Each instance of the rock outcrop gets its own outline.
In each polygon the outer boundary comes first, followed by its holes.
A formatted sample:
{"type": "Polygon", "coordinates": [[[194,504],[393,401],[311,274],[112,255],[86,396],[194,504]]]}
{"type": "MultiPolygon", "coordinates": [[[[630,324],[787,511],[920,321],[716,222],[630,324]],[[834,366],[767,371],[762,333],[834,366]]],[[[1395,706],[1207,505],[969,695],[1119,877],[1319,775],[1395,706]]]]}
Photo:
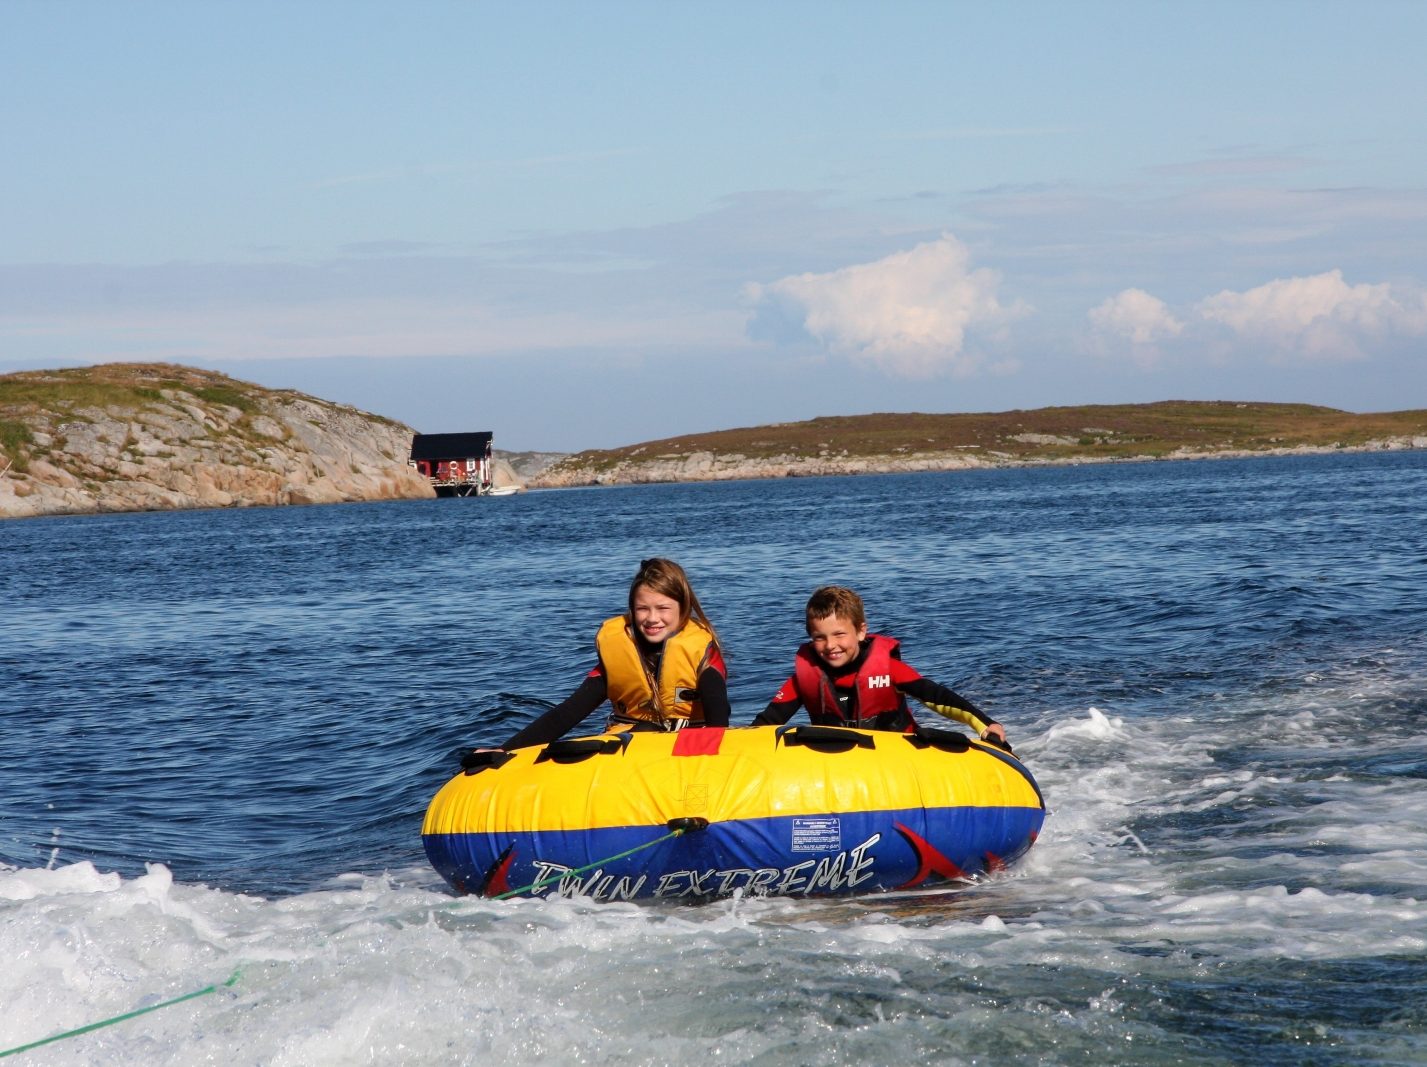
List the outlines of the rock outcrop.
{"type": "Polygon", "coordinates": [[[491,484],[493,489],[515,489],[522,492],[526,489],[526,480],[510,460],[497,451],[493,453],[491,465],[491,484]]]}
{"type": "Polygon", "coordinates": [[[407,465],[413,431],[402,423],[292,391],[272,391],[212,372],[168,364],[111,364],[80,369],[21,373],[0,377],[0,517],[150,510],[428,498],[435,495],[428,481],[407,465]]]}

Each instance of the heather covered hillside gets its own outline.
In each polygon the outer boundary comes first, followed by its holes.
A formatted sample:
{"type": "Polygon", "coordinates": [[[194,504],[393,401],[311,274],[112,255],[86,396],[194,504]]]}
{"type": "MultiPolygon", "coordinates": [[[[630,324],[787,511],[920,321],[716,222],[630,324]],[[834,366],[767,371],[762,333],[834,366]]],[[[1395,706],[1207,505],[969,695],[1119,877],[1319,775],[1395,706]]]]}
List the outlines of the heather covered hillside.
{"type": "Polygon", "coordinates": [[[1017,464],[1176,458],[1324,450],[1427,447],[1427,410],[1361,414],[1310,405],[1216,401],[1167,401],[1145,404],[1077,406],[962,414],[875,414],[833,417],[699,434],[570,455],[538,476],[533,485],[557,485],[930,470],[1017,464]]]}

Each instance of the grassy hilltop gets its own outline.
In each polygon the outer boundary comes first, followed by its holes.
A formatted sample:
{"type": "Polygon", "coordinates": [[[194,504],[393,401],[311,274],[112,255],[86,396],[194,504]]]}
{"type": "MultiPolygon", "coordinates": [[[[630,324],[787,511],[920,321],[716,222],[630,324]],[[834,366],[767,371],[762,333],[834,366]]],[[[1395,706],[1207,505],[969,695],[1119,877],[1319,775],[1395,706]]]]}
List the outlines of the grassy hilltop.
{"type": "Polygon", "coordinates": [[[289,390],[271,390],[209,371],[147,362],[0,375],[0,517],[430,497],[432,487],[406,465],[412,431],[398,422],[289,390]]]}
{"type": "Polygon", "coordinates": [[[750,475],[831,473],[880,469],[936,469],[940,467],[1160,458],[1343,448],[1427,447],[1427,410],[1358,414],[1312,405],[1215,401],[1168,401],[1144,404],[1070,406],[990,413],[940,414],[878,414],[840,416],[682,436],[569,456],[537,479],[543,484],[577,484],[582,481],[647,481],[732,476],[730,464],[739,460],[750,475]]]}

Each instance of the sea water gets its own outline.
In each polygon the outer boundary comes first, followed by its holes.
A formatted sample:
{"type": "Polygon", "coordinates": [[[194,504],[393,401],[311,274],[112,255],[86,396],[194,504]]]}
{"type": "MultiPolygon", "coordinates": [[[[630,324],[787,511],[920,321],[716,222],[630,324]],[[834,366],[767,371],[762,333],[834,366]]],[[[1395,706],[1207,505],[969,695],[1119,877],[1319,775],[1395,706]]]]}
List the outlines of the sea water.
{"type": "Polygon", "coordinates": [[[1411,452],[576,490],[492,499],[38,519],[0,525],[0,1052],[147,1007],[157,1010],[15,1055],[16,1064],[319,1064],[1427,1064],[1427,508],[1427,453],[1411,452]],[[639,560],[656,554],[685,564],[729,654],[735,723],[749,722],[790,670],[807,594],[820,583],[847,583],[864,594],[873,628],[902,638],[906,660],[997,716],[1048,798],[1041,840],[1013,870],[970,887],[847,899],[731,899],[698,906],[456,898],[424,863],[420,816],[465,746],[498,742],[574,688],[591,665],[596,624],[620,610],[639,560]]]}

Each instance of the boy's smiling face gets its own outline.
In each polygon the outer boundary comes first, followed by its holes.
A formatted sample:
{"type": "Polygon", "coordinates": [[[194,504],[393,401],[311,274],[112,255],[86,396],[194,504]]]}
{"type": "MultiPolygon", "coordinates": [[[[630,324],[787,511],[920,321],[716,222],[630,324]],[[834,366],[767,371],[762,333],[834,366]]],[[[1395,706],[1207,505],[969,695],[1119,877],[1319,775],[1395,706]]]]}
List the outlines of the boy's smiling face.
{"type": "Polygon", "coordinates": [[[867,625],[854,626],[846,617],[835,614],[809,622],[808,632],[814,652],[831,668],[847,667],[857,657],[861,643],[867,635],[867,625]]]}

